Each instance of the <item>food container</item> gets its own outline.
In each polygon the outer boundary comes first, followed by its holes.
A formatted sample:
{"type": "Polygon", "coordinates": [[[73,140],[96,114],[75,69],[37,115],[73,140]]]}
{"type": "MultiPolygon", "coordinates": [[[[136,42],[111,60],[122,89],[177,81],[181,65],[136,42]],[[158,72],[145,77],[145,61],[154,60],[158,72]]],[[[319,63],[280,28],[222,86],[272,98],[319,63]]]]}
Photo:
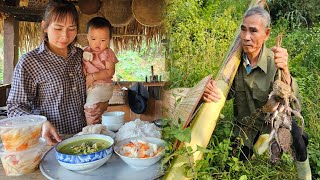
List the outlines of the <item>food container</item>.
{"type": "Polygon", "coordinates": [[[62,141],[55,146],[56,158],[61,166],[65,167],[67,169],[80,172],[86,172],[91,171],[98,168],[104,164],[111,156],[113,151],[113,148],[114,140],[109,136],[104,135],[100,134],[87,134],[85,135],[80,135],[69,138],[62,141]],[[64,149],[69,146],[69,147],[74,143],[82,141],[89,141],[91,140],[100,140],[108,142],[110,145],[107,147],[95,152],[86,154],[79,155],[71,154],[66,152],[62,152],[62,149],[64,149]]]}
{"type": "Polygon", "coordinates": [[[152,165],[158,162],[163,156],[166,143],[164,140],[158,138],[150,137],[134,137],[136,138],[131,138],[125,139],[116,144],[114,148],[115,153],[126,163],[131,167],[137,169],[142,169],[147,168],[152,165]],[[162,147],[162,151],[154,156],[152,157],[145,158],[141,158],[129,157],[122,154],[121,151],[122,146],[129,143],[133,141],[134,140],[140,140],[151,143],[156,144],[160,147],[161,146],[162,147]]]}
{"type": "Polygon", "coordinates": [[[105,112],[102,116],[102,124],[106,126],[107,128],[108,129],[112,131],[117,131],[125,123],[124,118],[125,113],[121,111],[115,111],[113,112],[105,112]]]}
{"type": "Polygon", "coordinates": [[[40,136],[41,136],[42,124],[47,120],[45,116],[35,115],[25,115],[27,116],[23,116],[8,118],[4,119],[0,121],[0,135],[3,143],[3,147],[5,151],[9,151],[16,152],[23,151],[38,145],[40,136]]]}
{"type": "Polygon", "coordinates": [[[24,151],[16,152],[7,152],[3,150],[3,144],[0,144],[0,153],[2,164],[4,168],[5,174],[8,176],[19,176],[28,173],[32,172],[36,169],[37,169],[43,154],[44,155],[46,142],[43,138],[38,139],[39,142],[38,145],[34,147],[24,151]]]}

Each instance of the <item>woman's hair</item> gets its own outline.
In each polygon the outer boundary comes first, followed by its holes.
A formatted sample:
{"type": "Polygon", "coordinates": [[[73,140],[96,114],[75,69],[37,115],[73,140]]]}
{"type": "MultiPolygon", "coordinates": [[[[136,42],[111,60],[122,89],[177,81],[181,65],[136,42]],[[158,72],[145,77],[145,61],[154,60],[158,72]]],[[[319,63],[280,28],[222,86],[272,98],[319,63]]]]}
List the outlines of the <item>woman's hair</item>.
{"type": "Polygon", "coordinates": [[[244,14],[244,18],[254,15],[256,15],[256,14],[261,16],[264,21],[264,24],[265,28],[269,28],[271,23],[270,16],[270,15],[265,9],[260,6],[255,6],[246,11],[245,16],[244,14]]]}
{"type": "Polygon", "coordinates": [[[65,21],[66,17],[70,16],[71,17],[73,22],[77,25],[77,30],[79,26],[78,13],[76,7],[70,2],[63,0],[52,0],[54,1],[49,1],[49,2],[46,7],[44,15],[42,19],[44,22],[41,27],[43,35],[42,36],[43,39],[47,38],[47,33],[44,32],[44,30],[48,28],[49,25],[53,22],[61,22],[65,21]]]}
{"type": "Polygon", "coordinates": [[[105,28],[109,29],[109,35],[111,40],[112,34],[112,26],[110,22],[106,19],[102,17],[95,17],[91,19],[87,24],[87,34],[90,28],[105,28]]]}

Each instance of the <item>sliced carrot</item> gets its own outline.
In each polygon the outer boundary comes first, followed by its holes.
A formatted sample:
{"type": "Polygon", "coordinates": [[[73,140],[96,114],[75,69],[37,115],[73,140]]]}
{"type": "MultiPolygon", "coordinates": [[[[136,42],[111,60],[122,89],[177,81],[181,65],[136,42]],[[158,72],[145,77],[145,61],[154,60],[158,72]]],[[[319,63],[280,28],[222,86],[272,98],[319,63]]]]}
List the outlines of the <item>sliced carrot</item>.
{"type": "Polygon", "coordinates": [[[140,149],[139,154],[139,158],[144,158],[145,156],[145,149],[146,151],[145,146],[142,146],[140,149]]]}
{"type": "Polygon", "coordinates": [[[28,143],[25,143],[21,145],[16,149],[18,151],[22,151],[27,149],[28,147],[28,143]]]}
{"type": "Polygon", "coordinates": [[[36,137],[40,136],[40,128],[37,128],[36,130],[32,132],[32,138],[38,138],[36,137]]]}
{"type": "Polygon", "coordinates": [[[135,146],[131,141],[130,143],[123,145],[125,146],[134,148],[135,146]]]}

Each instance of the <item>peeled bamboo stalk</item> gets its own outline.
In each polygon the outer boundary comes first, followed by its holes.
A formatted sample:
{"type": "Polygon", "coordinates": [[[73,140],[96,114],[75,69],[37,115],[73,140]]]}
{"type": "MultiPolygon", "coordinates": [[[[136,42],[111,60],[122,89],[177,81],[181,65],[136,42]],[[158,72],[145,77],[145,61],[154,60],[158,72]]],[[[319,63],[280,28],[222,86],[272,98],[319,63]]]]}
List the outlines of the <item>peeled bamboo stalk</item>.
{"type": "MultiPolygon", "coordinates": [[[[219,115],[225,103],[227,95],[229,91],[241,60],[241,51],[240,40],[239,36],[240,28],[237,32],[230,49],[228,55],[226,56],[224,61],[215,80],[216,80],[217,86],[220,92],[223,96],[218,102],[204,103],[200,108],[191,125],[191,143],[181,143],[180,148],[186,147],[190,146],[196,152],[190,157],[179,155],[173,159],[172,163],[164,177],[164,179],[171,179],[175,180],[188,179],[185,175],[184,169],[183,165],[190,162],[195,162],[203,157],[201,151],[196,151],[198,146],[206,148],[210,140],[212,134],[215,128],[217,122],[219,118],[219,115]]],[[[266,2],[263,0],[252,0],[249,8],[256,5],[264,6],[266,2]]]]}

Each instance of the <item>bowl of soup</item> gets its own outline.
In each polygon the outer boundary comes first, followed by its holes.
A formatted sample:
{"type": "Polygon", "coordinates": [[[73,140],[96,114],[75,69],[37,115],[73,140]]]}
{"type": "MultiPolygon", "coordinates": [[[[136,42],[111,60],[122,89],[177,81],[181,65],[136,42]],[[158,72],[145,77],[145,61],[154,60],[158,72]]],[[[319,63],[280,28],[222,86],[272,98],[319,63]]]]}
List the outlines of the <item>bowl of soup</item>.
{"type": "Polygon", "coordinates": [[[104,164],[111,156],[113,151],[114,140],[109,136],[104,135],[100,134],[88,134],[84,135],[80,135],[69,138],[62,141],[55,146],[56,158],[60,164],[67,169],[75,171],[90,171],[98,168],[104,164]]]}

